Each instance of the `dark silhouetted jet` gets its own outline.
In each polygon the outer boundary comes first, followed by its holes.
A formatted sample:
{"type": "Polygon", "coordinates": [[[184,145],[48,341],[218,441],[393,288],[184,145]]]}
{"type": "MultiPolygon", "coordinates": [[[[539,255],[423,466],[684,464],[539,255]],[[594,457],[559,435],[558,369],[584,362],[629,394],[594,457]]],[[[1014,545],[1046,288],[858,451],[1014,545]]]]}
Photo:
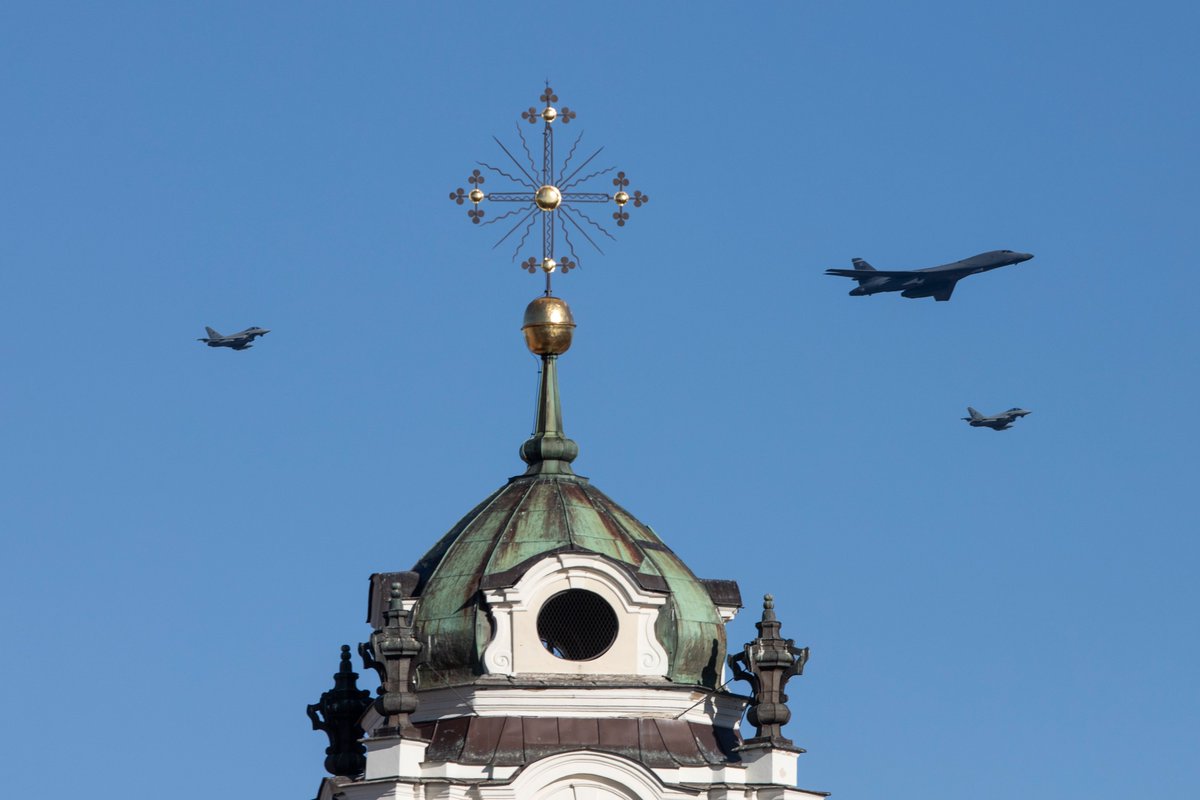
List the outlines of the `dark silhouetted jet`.
{"type": "Polygon", "coordinates": [[[991,416],[984,416],[974,408],[968,407],[969,416],[962,419],[968,422],[971,427],[986,427],[998,431],[1010,429],[1016,420],[1031,413],[1030,411],[1019,408],[1012,408],[999,414],[991,416]]]}
{"type": "Polygon", "coordinates": [[[858,282],[859,286],[848,293],[852,296],[862,296],[878,293],[899,291],[903,297],[912,298],[933,297],[938,301],[949,301],[958,280],[968,276],[998,268],[1023,262],[1033,258],[1032,254],[1003,250],[986,252],[960,261],[924,269],[903,271],[877,270],[860,258],[851,259],[854,269],[827,269],[825,274],[852,278],[858,282]]]}
{"type": "Polygon", "coordinates": [[[210,327],[206,327],[207,337],[198,339],[198,341],[204,342],[210,347],[228,347],[238,351],[253,347],[251,343],[254,339],[270,332],[269,330],[257,327],[251,327],[237,333],[226,335],[222,335],[210,327]]]}

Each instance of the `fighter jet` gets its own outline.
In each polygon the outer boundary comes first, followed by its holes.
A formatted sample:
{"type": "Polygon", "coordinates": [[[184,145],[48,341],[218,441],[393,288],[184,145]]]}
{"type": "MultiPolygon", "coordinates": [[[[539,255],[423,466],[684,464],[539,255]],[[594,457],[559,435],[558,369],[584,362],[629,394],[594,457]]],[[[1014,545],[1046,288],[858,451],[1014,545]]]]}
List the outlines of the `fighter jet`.
{"type": "Polygon", "coordinates": [[[998,268],[1023,262],[1033,258],[1033,254],[1004,250],[986,252],[960,261],[918,270],[877,270],[861,258],[852,258],[853,270],[827,269],[825,274],[851,278],[858,282],[859,286],[849,292],[849,296],[862,296],[878,293],[900,291],[902,297],[911,298],[934,297],[936,301],[949,301],[958,281],[968,276],[998,268]]]}
{"type": "Polygon", "coordinates": [[[238,351],[251,348],[253,340],[270,332],[269,330],[258,327],[251,327],[237,333],[228,335],[222,335],[210,327],[205,327],[208,337],[197,340],[205,343],[210,347],[228,347],[238,351]]]}
{"type": "Polygon", "coordinates": [[[1015,407],[996,415],[990,416],[984,416],[974,408],[968,407],[967,409],[969,416],[961,419],[968,422],[971,427],[986,427],[997,431],[1008,430],[1016,420],[1031,413],[1030,411],[1015,407]]]}

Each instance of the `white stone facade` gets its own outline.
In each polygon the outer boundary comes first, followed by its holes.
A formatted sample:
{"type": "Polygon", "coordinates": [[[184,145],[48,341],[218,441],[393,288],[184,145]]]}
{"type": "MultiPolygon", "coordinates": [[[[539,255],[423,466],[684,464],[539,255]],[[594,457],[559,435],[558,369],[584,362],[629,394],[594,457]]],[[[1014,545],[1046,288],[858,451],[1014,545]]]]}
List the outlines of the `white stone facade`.
{"type": "Polygon", "coordinates": [[[369,741],[367,773],[363,780],[325,779],[317,800],[690,800],[817,800],[827,795],[794,788],[796,752],[764,749],[741,763],[705,768],[654,769],[614,754],[584,750],[555,754],[520,767],[489,767],[423,762],[425,743],[410,740],[388,739],[369,741]]]}
{"type": "MultiPolygon", "coordinates": [[[[484,591],[493,619],[493,634],[483,651],[483,664],[491,677],[474,685],[421,689],[414,724],[461,718],[658,719],[737,731],[749,698],[731,693],[676,685],[667,680],[668,654],[655,635],[655,622],[667,599],[663,593],[643,590],[625,569],[596,554],[562,551],[537,562],[512,586],[484,591]],[[601,596],[617,615],[617,632],[611,647],[594,659],[577,662],[554,656],[539,640],[537,616],[546,600],[568,589],[582,589],[601,596]],[[525,685],[514,686],[496,682],[499,677],[525,679],[525,685]]],[[[430,744],[417,739],[366,738],[367,766],[362,779],[325,779],[318,800],[671,800],[815,800],[825,795],[795,788],[798,752],[780,749],[743,750],[738,761],[700,766],[652,767],[626,756],[597,749],[569,749],[515,766],[426,760],[430,744]]],[[[382,721],[372,709],[362,721],[368,731],[382,721]]],[[[722,609],[726,622],[737,609],[722,609]]]]}

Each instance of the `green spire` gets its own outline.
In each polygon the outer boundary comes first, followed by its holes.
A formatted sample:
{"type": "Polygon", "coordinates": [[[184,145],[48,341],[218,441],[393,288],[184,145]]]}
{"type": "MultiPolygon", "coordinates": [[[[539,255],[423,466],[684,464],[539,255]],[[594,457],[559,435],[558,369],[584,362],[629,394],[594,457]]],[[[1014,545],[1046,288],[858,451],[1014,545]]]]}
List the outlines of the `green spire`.
{"type": "Polygon", "coordinates": [[[542,356],[542,366],[539,387],[537,417],[533,434],[520,448],[520,456],[529,466],[524,475],[574,475],[570,465],[578,454],[578,444],[564,435],[556,366],[557,355],[547,354],[542,356]]]}

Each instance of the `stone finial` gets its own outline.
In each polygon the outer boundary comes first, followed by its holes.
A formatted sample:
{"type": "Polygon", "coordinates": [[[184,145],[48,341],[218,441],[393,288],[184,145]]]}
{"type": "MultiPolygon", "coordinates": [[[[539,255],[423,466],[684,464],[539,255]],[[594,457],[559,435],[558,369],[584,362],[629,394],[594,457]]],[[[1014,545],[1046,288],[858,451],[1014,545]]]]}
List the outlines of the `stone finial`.
{"type": "Polygon", "coordinates": [[[756,727],[756,735],[743,743],[742,748],[769,747],[797,750],[793,742],[782,735],[782,727],[791,717],[784,688],[792,676],[801,675],[809,654],[808,648],[796,648],[792,639],[781,638],[781,624],[775,614],[773,595],[767,594],[764,599],[761,621],[757,623],[758,637],[745,645],[742,653],[731,655],[727,660],[736,680],[747,680],[752,686],[752,699],[746,720],[756,727]]]}
{"type": "Polygon", "coordinates": [[[414,661],[423,648],[413,635],[412,615],[404,610],[403,590],[400,583],[392,583],[388,609],[384,613],[384,626],[371,634],[370,641],[359,645],[359,651],[365,667],[376,670],[381,682],[374,705],[385,722],[371,733],[373,737],[394,736],[417,739],[423,738],[411,721],[411,714],[417,709],[418,701],[414,689],[414,661]]]}
{"type": "Polygon", "coordinates": [[[365,747],[361,742],[364,732],[360,724],[361,715],[371,703],[369,690],[359,690],[356,683],[358,676],[352,669],[349,645],[342,645],[339,669],[334,676],[334,688],[322,694],[318,703],[307,705],[307,713],[312,722],[313,729],[324,731],[330,740],[326,750],[325,768],[331,775],[353,777],[362,774],[365,768],[365,747]]]}

